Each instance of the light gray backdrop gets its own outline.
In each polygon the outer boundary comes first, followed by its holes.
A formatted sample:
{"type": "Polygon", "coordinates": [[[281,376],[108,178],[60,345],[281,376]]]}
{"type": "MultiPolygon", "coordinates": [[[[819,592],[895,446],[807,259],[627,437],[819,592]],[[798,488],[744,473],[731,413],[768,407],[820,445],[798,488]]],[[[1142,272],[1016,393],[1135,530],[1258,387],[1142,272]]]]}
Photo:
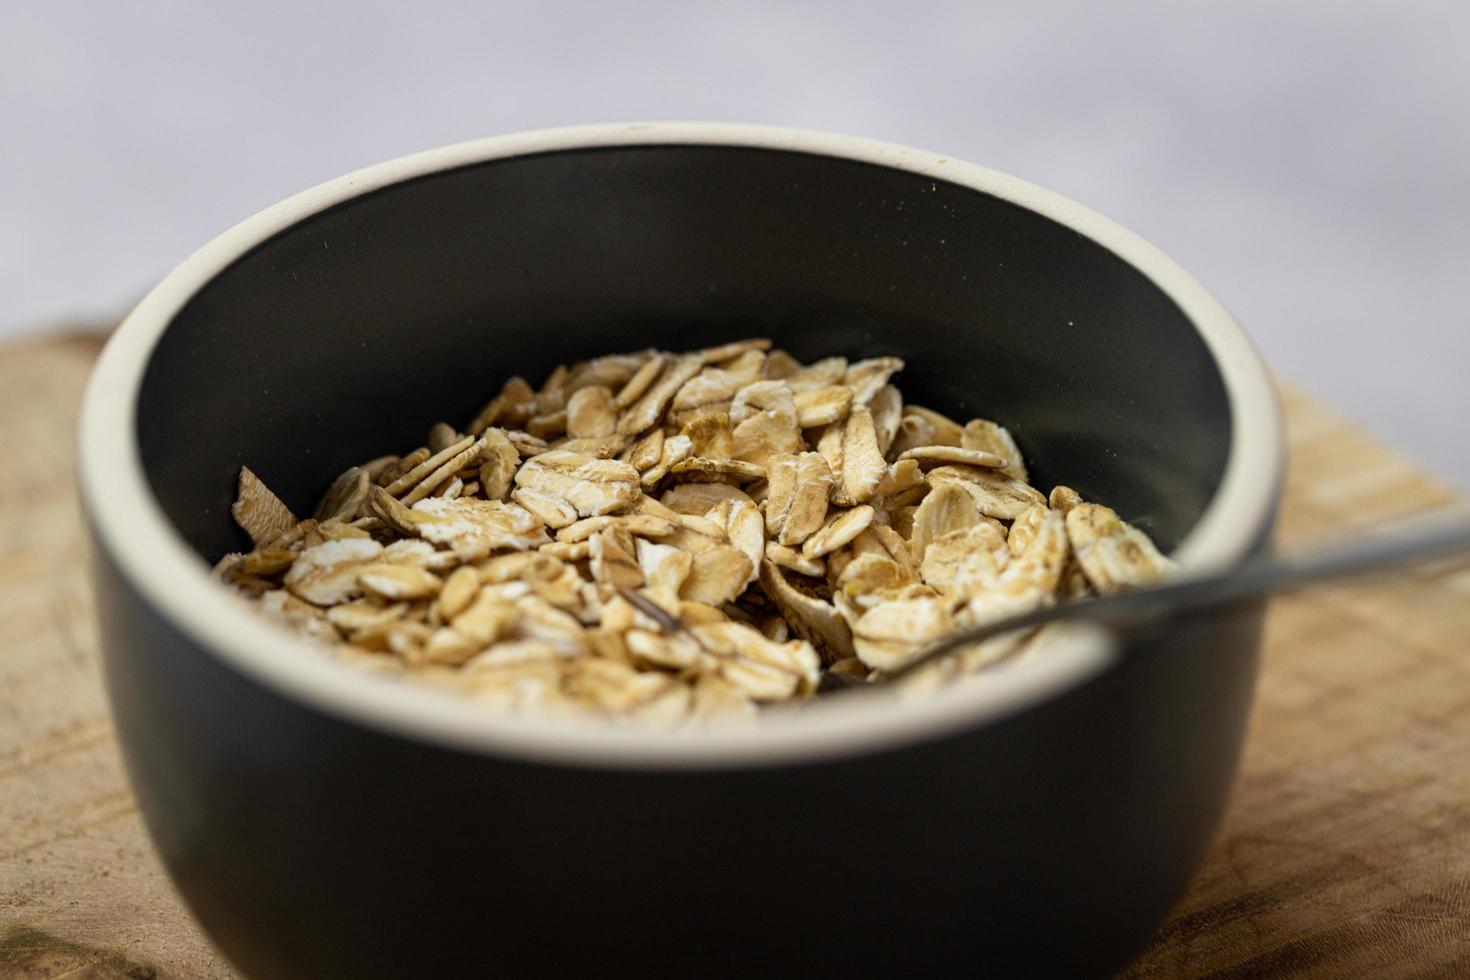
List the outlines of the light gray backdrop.
{"type": "Polygon", "coordinates": [[[1449,478],[1470,487],[1470,439],[1466,438],[1470,229],[1470,6],[1463,3],[1010,3],[833,4],[354,2],[11,2],[0,5],[0,337],[37,329],[62,317],[113,316],[195,246],[267,204],[329,177],[394,155],[483,135],[568,123],[659,118],[755,121],[836,130],[914,144],[1002,169],[1064,193],[1139,231],[1178,258],[1231,306],[1280,375],[1303,384],[1449,478]]]}

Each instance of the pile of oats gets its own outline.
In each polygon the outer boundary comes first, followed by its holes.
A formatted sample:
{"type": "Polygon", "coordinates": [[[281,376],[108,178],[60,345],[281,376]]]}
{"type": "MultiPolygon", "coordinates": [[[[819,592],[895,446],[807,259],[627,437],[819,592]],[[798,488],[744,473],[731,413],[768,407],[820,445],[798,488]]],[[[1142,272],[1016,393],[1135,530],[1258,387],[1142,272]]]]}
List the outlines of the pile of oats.
{"type": "MultiPolygon", "coordinates": [[[[440,422],[415,451],[354,466],[335,480],[309,519],[300,519],[248,469],[242,469],[234,517],[255,543],[253,552],[225,556],[216,573],[273,617],[343,658],[459,690],[509,709],[588,709],[611,718],[669,726],[812,696],[824,670],[875,681],[905,665],[929,642],[949,631],[1057,601],[1154,583],[1173,567],[1142,532],[1063,485],[1044,495],[1029,484],[1025,464],[1008,430],[982,418],[961,424],[933,410],[905,403],[891,380],[904,364],[893,356],[850,362],[838,356],[803,365],[765,340],[748,340],[684,354],[648,350],[559,367],[538,390],[515,376],[463,431],[440,422]]],[[[935,683],[1027,648],[1036,635],[1023,632],[980,643],[917,672],[935,683]]]]}

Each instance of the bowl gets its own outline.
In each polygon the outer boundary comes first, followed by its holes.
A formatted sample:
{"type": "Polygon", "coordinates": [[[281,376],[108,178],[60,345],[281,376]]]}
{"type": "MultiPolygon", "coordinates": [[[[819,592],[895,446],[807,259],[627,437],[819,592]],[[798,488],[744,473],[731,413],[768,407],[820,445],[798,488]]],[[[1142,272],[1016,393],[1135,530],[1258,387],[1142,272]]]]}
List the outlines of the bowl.
{"type": "Polygon", "coordinates": [[[208,577],[209,562],[242,543],[228,515],[238,468],[248,462],[299,512],[348,464],[414,442],[435,420],[468,418],[510,373],[539,376],[561,361],[647,346],[683,349],[764,334],[797,356],[899,354],[905,397],[963,418],[982,413],[1012,428],[1041,487],[1063,481],[1142,525],[1189,570],[1228,566],[1263,548],[1279,503],[1283,445],[1278,408],[1261,362],[1222,306],[1157,248],[1080,206],[1011,177],[927,152],[844,136],[731,124],[585,126],[470,142],[371,167],[307,191],[244,222],[192,255],[148,295],[111,339],[89,386],[81,421],[80,465],[109,695],[131,782],[154,844],[192,912],[233,965],[256,976],[565,975],[626,967],[650,976],[1096,974],[1118,968],[1150,935],[1200,862],[1234,776],[1259,655],[1260,604],[1194,617],[1120,651],[1106,636],[1085,631],[978,684],[906,706],[863,697],[837,698],[751,728],[662,735],[511,717],[337,664],[258,618],[208,577]]]}

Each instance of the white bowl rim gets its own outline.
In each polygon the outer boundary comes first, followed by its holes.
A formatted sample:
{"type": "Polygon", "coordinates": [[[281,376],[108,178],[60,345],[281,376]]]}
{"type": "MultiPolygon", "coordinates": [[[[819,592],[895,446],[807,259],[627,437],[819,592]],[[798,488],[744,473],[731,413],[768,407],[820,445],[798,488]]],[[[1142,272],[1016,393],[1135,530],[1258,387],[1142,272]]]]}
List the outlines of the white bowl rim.
{"type": "Polygon", "coordinates": [[[1177,304],[1202,337],[1221,373],[1232,417],[1232,440],[1220,486],[1200,519],[1173,555],[1186,570],[1200,572],[1237,562],[1269,530],[1284,471],[1284,438],[1278,401],[1265,366],[1233,318],[1199,282],[1146,240],[1069,199],[1005,174],[930,152],[863,138],[790,128],[728,123],[655,122],[589,125],[527,132],[459,143],[371,166],[304,191],[241,222],[188,257],[145,297],[110,338],[89,382],[81,413],[78,467],[83,502],[100,546],[143,599],[200,648],[270,689],[335,716],[383,731],[474,752],[576,766],[709,768],[798,764],[905,745],[998,720],[1082,684],[1116,661],[1111,645],[1100,632],[1081,630],[1061,636],[1045,657],[1027,657],[977,683],[956,687],[922,703],[900,704],[873,695],[842,698],[763,723],[666,734],[620,729],[556,718],[508,717],[451,694],[396,681],[338,663],[260,617],[209,578],[207,567],[166,518],[147,484],[136,437],[137,400],[148,359],[172,318],[208,281],[258,244],[306,217],[353,198],[414,178],[492,160],[566,150],[641,145],[717,145],[778,150],[871,163],[969,187],[1040,214],[1094,241],[1136,268],[1177,304]]]}

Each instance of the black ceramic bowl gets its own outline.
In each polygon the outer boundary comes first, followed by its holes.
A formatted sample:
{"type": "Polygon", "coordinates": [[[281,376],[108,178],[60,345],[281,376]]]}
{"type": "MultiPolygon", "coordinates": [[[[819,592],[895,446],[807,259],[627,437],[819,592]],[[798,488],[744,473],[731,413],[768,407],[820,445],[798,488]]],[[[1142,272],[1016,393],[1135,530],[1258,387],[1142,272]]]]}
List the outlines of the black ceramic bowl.
{"type": "Polygon", "coordinates": [[[760,333],[798,356],[900,354],[904,395],[962,418],[983,413],[1012,427],[1042,487],[1064,481],[1141,523],[1188,568],[1232,563],[1262,546],[1278,503],[1282,447],[1277,410],[1261,364],[1227,314],[1192,278],[1144,241],[1073,203],[1003,175],[920,151],[838,136],[728,125],[643,125],[556,130],[465,144],[373,167],[292,198],[223,235],[172,272],[121,326],[99,363],[83,412],[80,459],[110,695],[133,786],[157,848],[193,912],[232,963],[257,977],[599,975],[624,968],[647,976],[1093,974],[1117,968],[1150,934],[1195,869],[1223,806],[1236,763],[1258,658],[1259,606],[1194,619],[1123,657],[1086,633],[977,685],[913,705],[844,697],[749,730],[653,735],[499,717],[438,692],[409,688],[335,664],[257,618],[207,577],[208,562],[242,543],[227,514],[238,466],[247,462],[300,511],[349,463],[414,442],[437,419],[467,418],[509,373],[537,376],[561,361],[651,345],[687,348],[760,333]]]}

